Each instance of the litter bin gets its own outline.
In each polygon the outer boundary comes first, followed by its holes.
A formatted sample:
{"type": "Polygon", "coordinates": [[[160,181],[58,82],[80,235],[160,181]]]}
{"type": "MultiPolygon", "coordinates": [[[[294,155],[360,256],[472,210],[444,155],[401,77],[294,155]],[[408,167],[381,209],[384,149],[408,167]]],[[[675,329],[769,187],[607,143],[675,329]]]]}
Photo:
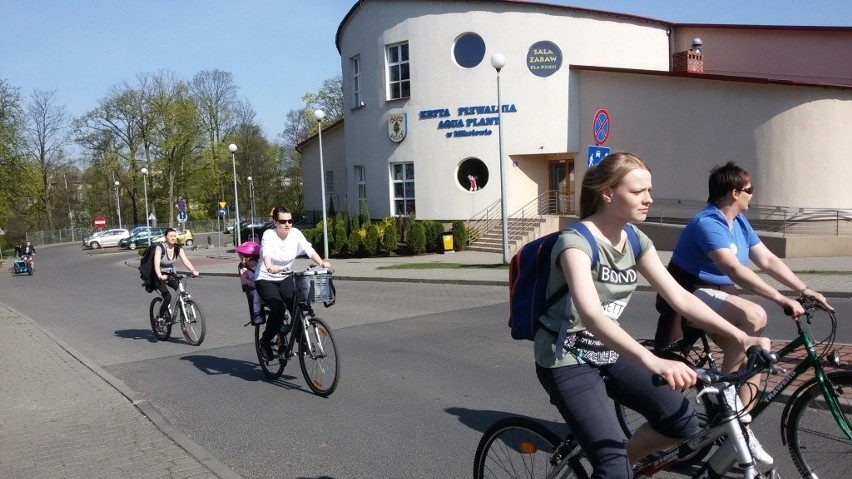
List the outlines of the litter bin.
{"type": "Polygon", "coordinates": [[[443,232],[442,235],[442,241],[443,245],[444,253],[450,253],[454,252],[454,240],[452,232],[443,232]]]}

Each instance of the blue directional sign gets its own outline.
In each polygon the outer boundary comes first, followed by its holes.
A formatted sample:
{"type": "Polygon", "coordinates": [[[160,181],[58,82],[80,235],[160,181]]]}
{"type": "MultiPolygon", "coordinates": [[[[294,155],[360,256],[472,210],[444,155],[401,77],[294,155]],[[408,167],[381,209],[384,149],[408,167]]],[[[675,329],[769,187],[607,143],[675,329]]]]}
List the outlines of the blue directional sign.
{"type": "Polygon", "coordinates": [[[187,215],[185,210],[180,210],[182,211],[179,211],[177,219],[178,219],[178,222],[182,223],[187,221],[187,215]]]}
{"type": "Polygon", "coordinates": [[[223,208],[222,208],[217,211],[217,216],[221,217],[225,217],[226,215],[226,210],[223,208]]]}
{"type": "Polygon", "coordinates": [[[599,146],[589,145],[588,148],[587,163],[587,167],[591,167],[597,165],[603,158],[609,154],[611,150],[610,147],[599,146]]]}

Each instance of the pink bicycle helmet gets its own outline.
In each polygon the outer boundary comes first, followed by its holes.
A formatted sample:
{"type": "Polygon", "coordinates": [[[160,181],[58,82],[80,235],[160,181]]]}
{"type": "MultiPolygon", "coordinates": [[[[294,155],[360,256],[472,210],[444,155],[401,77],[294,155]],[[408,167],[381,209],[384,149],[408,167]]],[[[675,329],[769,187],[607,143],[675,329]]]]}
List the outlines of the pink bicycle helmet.
{"type": "Polygon", "coordinates": [[[255,242],[251,241],[246,241],[236,248],[237,253],[249,256],[258,257],[260,256],[261,248],[259,244],[255,242]]]}

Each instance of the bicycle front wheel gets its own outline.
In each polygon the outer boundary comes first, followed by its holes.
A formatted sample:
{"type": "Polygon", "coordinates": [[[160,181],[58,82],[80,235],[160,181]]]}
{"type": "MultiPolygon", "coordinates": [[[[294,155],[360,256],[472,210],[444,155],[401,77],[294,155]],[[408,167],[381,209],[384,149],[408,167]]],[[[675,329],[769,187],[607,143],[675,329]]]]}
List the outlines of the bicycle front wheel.
{"type": "Polygon", "coordinates": [[[200,307],[192,300],[188,299],[184,301],[184,305],[180,320],[183,333],[186,340],[192,345],[196,346],[202,343],[206,334],[206,322],[200,307]]]}
{"type": "Polygon", "coordinates": [[[172,326],[171,321],[167,319],[158,321],[159,312],[163,301],[162,297],[158,296],[151,301],[149,308],[149,317],[152,330],[156,338],[161,341],[165,341],[170,338],[172,326]]]}
{"type": "Polygon", "coordinates": [[[300,365],[304,377],[310,389],[316,394],[322,397],[327,397],[334,392],[338,384],[340,371],[340,360],[331,331],[323,319],[304,317],[304,333],[301,338],[299,356],[300,365]]]}
{"type": "MultiPolygon", "coordinates": [[[[840,428],[825,397],[819,384],[814,381],[805,391],[800,394],[791,407],[790,416],[786,425],[786,435],[788,447],[794,462],[803,478],[847,478],[852,468],[852,441],[840,428]]],[[[847,425],[852,425],[852,371],[835,371],[827,375],[833,391],[831,400],[836,406],[837,411],[845,420],[847,425]]]]}
{"type": "Polygon", "coordinates": [[[485,432],[477,447],[474,460],[473,479],[486,479],[579,478],[588,478],[587,470],[580,462],[580,456],[569,457],[567,461],[551,460],[562,443],[558,436],[541,424],[530,419],[521,417],[510,417],[498,421],[485,432]]]}

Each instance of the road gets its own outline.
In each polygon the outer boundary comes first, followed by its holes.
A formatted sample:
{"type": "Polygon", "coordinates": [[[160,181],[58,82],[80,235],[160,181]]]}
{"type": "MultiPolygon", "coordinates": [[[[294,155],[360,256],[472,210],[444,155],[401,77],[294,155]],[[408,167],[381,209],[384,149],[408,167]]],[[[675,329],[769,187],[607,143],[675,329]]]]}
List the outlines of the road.
{"type": "MultiPolygon", "coordinates": [[[[148,326],[148,304],[153,297],[139,287],[138,272],[124,263],[139,264],[136,252],[83,252],[77,244],[40,248],[35,276],[0,276],[0,300],[37,321],[148,399],[171,423],[246,478],[329,478],[470,477],[474,450],[482,432],[497,419],[511,413],[534,417],[558,429],[562,423],[535,378],[529,343],[511,340],[505,323],[508,309],[506,287],[346,281],[337,281],[338,304],[317,312],[331,324],[342,358],[341,385],[329,399],[320,398],[310,393],[295,363],[288,366],[281,381],[267,382],[257,366],[250,328],[242,327],[247,320],[246,304],[236,277],[207,276],[191,281],[188,287],[205,312],[209,333],[201,347],[190,346],[178,335],[167,342],[156,342],[148,326]]],[[[638,292],[627,329],[646,338],[653,329],[653,295],[638,292]]],[[[777,460],[789,462],[779,438],[776,418],[762,418],[755,430],[777,460]]],[[[791,325],[775,320],[768,334],[779,340],[794,334],[791,325]]],[[[852,314],[851,300],[834,300],[842,318],[852,314]]],[[[850,330],[847,326],[840,341],[850,342],[850,330]]],[[[784,477],[797,477],[796,472],[781,470],[784,477]]]]}

